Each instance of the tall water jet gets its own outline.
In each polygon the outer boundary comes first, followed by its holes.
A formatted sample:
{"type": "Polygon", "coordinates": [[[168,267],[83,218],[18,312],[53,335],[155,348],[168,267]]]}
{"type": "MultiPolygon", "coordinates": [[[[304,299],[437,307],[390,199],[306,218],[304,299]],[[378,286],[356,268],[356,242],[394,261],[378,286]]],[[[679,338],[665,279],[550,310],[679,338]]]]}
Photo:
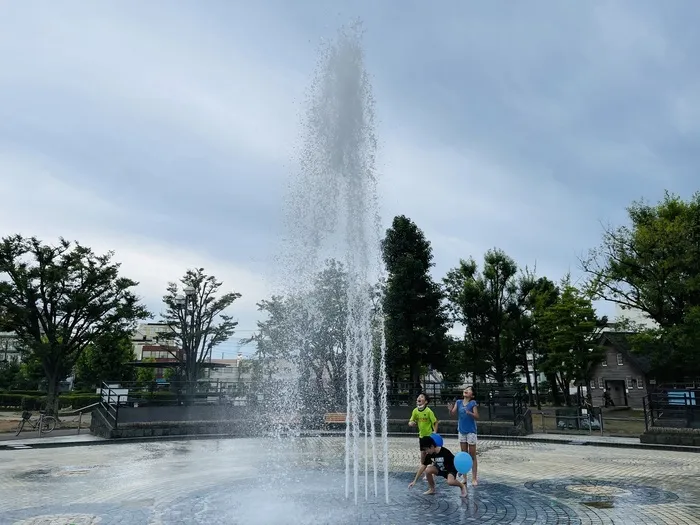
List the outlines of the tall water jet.
{"type": "MultiPolygon", "coordinates": [[[[374,105],[369,78],[365,69],[360,23],[340,30],[337,38],[324,46],[310,90],[306,113],[303,120],[303,141],[300,151],[300,169],[293,178],[289,193],[287,222],[288,236],[281,265],[284,269],[285,286],[291,295],[304,298],[308,296],[328,260],[339,262],[345,279],[343,304],[345,318],[344,337],[340,352],[345,352],[345,409],[346,415],[345,471],[346,497],[353,495],[356,502],[363,491],[366,499],[380,494],[379,474],[383,477],[385,499],[388,503],[388,452],[384,338],[382,326],[380,301],[373,301],[373,294],[381,278],[380,229],[375,166],[376,142],[374,131],[374,105]]],[[[295,318],[313,319],[322,317],[317,301],[301,299],[294,310],[295,318]]],[[[295,324],[292,346],[300,353],[312,335],[299,328],[299,322],[295,324]]],[[[303,326],[317,329],[319,324],[308,320],[303,326]]]]}

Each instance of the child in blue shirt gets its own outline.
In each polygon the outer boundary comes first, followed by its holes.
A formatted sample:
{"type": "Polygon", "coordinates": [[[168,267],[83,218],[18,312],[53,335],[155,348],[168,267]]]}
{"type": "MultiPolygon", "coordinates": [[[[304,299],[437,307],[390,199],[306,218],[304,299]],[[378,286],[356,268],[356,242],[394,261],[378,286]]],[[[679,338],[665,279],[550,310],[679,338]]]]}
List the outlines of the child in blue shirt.
{"type": "MultiPolygon", "coordinates": [[[[473,461],[472,472],[472,486],[477,486],[477,456],[476,452],[477,440],[477,426],[476,421],[479,417],[477,404],[472,387],[466,387],[463,392],[463,400],[457,400],[455,404],[449,403],[448,407],[451,415],[458,414],[458,430],[460,447],[463,452],[468,452],[471,456],[473,461]]],[[[462,473],[462,479],[466,484],[466,478],[465,473],[462,473]]]]}

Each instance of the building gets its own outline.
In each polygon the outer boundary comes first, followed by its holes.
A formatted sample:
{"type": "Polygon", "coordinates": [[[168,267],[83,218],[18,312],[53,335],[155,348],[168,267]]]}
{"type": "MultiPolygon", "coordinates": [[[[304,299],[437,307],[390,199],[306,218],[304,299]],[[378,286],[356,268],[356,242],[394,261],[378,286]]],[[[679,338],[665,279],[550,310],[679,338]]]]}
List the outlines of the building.
{"type": "Polygon", "coordinates": [[[175,341],[162,336],[162,334],[172,332],[167,323],[140,323],[132,337],[132,342],[134,349],[135,357],[136,361],[141,361],[145,359],[142,354],[144,346],[164,345],[171,346],[175,346],[175,341]]]}
{"type": "Polygon", "coordinates": [[[237,383],[241,382],[246,383],[252,381],[252,363],[244,358],[240,352],[236,359],[211,359],[211,368],[207,368],[207,378],[211,381],[217,381],[227,383],[237,383]]]}
{"type": "Polygon", "coordinates": [[[155,368],[155,378],[157,381],[165,378],[165,370],[173,367],[184,360],[183,350],[177,347],[166,345],[143,345],[141,348],[141,357],[140,361],[148,361],[152,360],[163,366],[155,368]]]}
{"type": "Polygon", "coordinates": [[[15,333],[13,332],[0,332],[0,363],[5,363],[20,362],[21,360],[20,346],[15,333]]]}
{"type": "Polygon", "coordinates": [[[516,381],[522,384],[527,384],[528,378],[527,376],[529,375],[530,384],[533,385],[533,390],[534,392],[535,376],[537,375],[537,383],[540,384],[546,381],[546,377],[544,373],[538,370],[537,369],[537,374],[534,373],[535,367],[534,356],[534,352],[527,352],[526,356],[528,365],[528,373],[526,374],[523,366],[519,366],[517,370],[516,381]]]}
{"type": "Polygon", "coordinates": [[[643,399],[649,391],[649,381],[647,377],[650,367],[648,360],[632,353],[629,343],[629,332],[603,332],[600,345],[605,348],[605,358],[600,364],[595,366],[592,372],[592,380],[589,386],[594,405],[605,405],[604,392],[608,392],[615,406],[620,407],[643,408],[643,399]]]}

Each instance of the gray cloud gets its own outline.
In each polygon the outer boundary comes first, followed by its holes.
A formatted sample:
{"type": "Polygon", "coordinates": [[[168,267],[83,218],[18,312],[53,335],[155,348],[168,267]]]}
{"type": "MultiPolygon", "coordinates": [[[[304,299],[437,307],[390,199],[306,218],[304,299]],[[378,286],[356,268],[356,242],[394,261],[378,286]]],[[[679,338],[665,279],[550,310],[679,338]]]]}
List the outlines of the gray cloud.
{"type": "Polygon", "coordinates": [[[110,245],[143,283],[142,292],[156,311],[165,280],[175,278],[189,265],[203,265],[223,271],[234,289],[244,288],[248,296],[237,310],[243,330],[253,329],[257,315],[253,304],[268,292],[265,283],[283,226],[282,206],[287,174],[293,170],[305,90],[315,63],[317,43],[354,15],[365,19],[368,68],[374,81],[379,124],[382,206],[386,225],[399,212],[413,217],[433,243],[438,278],[461,257],[476,256],[492,246],[503,247],[523,265],[534,265],[555,278],[577,267],[576,255],[599,242],[601,221],[624,221],[624,207],[639,196],[657,200],[665,188],[686,195],[693,191],[700,103],[700,75],[693,56],[700,43],[695,27],[700,6],[687,0],[663,6],[653,1],[485,3],[363,2],[229,2],[212,0],[206,6],[160,1],[128,4],[112,2],[4,3],[0,11],[0,183],[6,205],[0,211],[0,228],[7,233],[18,231],[50,237],[62,234],[110,245]]]}

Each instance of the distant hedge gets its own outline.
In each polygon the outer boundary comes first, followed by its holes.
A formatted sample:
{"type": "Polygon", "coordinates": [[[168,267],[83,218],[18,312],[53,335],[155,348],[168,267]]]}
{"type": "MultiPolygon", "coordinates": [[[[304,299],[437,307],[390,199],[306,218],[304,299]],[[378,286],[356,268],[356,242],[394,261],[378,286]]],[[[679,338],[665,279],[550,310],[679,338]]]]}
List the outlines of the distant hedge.
{"type": "MultiPolygon", "coordinates": [[[[0,407],[4,408],[36,411],[44,408],[46,403],[46,395],[26,395],[21,393],[14,392],[10,393],[0,393],[0,407]]],[[[100,401],[100,396],[96,394],[63,394],[59,396],[59,409],[67,409],[71,408],[76,409],[81,408],[100,401]]]]}

